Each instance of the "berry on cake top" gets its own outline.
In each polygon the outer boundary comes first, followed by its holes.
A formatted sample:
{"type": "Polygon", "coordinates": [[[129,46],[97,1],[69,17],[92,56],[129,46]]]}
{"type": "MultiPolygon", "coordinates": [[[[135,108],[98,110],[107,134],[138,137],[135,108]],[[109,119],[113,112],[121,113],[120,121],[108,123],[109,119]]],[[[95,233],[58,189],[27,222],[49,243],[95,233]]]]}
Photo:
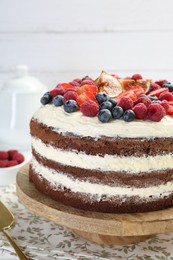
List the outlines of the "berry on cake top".
{"type": "Polygon", "coordinates": [[[99,122],[106,123],[112,120],[121,119],[127,122],[135,120],[150,120],[158,123],[165,115],[173,116],[173,84],[165,80],[157,80],[157,81],[145,79],[139,74],[135,74],[131,77],[121,78],[115,74],[109,74],[103,71],[102,71],[99,77],[95,80],[87,76],[81,79],[77,78],[67,83],[60,83],[53,89],[42,96],[40,102],[44,105],[51,103],[56,107],[63,106],[65,112],[70,113],[81,111],[84,116],[93,117],[98,117],[99,122]]]}

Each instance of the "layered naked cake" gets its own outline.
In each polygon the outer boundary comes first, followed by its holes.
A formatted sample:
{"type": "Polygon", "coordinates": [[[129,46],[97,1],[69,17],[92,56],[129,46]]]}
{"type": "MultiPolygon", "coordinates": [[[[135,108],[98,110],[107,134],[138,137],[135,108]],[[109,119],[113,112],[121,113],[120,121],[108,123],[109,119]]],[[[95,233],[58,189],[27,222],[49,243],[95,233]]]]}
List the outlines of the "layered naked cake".
{"type": "Polygon", "coordinates": [[[111,74],[105,79],[94,81],[90,79],[76,80],[72,82],[59,84],[55,89],[45,94],[41,100],[42,105],[33,116],[30,124],[33,156],[30,166],[30,179],[40,191],[54,199],[67,205],[85,210],[117,213],[153,211],[173,206],[173,125],[171,95],[173,101],[173,96],[168,82],[151,82],[145,86],[143,78],[141,86],[137,80],[132,78],[127,88],[126,82],[111,74]],[[89,81],[85,84],[81,84],[85,80],[89,81]],[[112,79],[116,79],[115,83],[112,79]]]}

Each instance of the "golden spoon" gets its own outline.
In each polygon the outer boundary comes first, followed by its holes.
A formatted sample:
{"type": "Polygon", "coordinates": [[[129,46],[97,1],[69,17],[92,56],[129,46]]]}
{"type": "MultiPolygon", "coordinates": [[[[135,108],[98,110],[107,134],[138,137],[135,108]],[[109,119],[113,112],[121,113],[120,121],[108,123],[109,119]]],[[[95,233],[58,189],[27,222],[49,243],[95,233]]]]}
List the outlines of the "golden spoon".
{"type": "Polygon", "coordinates": [[[21,250],[12,238],[8,233],[6,230],[7,229],[11,227],[14,223],[14,217],[13,215],[5,205],[0,201],[0,231],[2,231],[6,236],[11,244],[15,250],[20,260],[29,260],[29,259],[21,250]]]}

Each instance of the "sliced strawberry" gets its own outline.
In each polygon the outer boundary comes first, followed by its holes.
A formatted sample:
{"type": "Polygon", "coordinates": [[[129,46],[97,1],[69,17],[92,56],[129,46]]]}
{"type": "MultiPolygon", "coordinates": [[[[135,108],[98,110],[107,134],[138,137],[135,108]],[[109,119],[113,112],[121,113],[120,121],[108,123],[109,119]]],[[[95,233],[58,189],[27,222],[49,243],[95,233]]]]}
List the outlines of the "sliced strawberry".
{"type": "Polygon", "coordinates": [[[136,95],[137,97],[143,94],[144,94],[145,91],[144,90],[141,86],[135,86],[127,90],[127,92],[131,92],[132,90],[136,95]]]}
{"type": "Polygon", "coordinates": [[[169,105],[173,106],[173,101],[168,101],[169,105]]]}
{"type": "Polygon", "coordinates": [[[83,93],[84,92],[90,92],[94,95],[96,95],[98,91],[98,87],[95,85],[91,85],[85,84],[87,85],[84,85],[78,88],[77,90],[77,94],[79,95],[83,93]]]}
{"type": "Polygon", "coordinates": [[[95,96],[90,92],[86,92],[88,91],[81,93],[77,98],[77,102],[80,107],[85,101],[87,101],[91,100],[97,102],[95,96]]]}
{"type": "Polygon", "coordinates": [[[159,97],[161,93],[166,92],[168,92],[168,89],[166,88],[159,88],[161,89],[154,90],[148,93],[147,95],[152,96],[154,96],[159,97]]]}
{"type": "Polygon", "coordinates": [[[168,115],[172,115],[173,117],[173,105],[169,105],[169,107],[166,113],[168,115]]]}
{"type": "Polygon", "coordinates": [[[66,90],[70,88],[72,89],[76,87],[68,83],[61,83],[57,85],[57,87],[60,86],[62,86],[64,90],[66,90]]]}
{"type": "Polygon", "coordinates": [[[121,101],[119,100],[123,97],[128,97],[132,99],[134,102],[137,98],[137,95],[133,92],[135,91],[128,91],[130,90],[126,91],[120,94],[116,97],[116,101],[121,101]]]}

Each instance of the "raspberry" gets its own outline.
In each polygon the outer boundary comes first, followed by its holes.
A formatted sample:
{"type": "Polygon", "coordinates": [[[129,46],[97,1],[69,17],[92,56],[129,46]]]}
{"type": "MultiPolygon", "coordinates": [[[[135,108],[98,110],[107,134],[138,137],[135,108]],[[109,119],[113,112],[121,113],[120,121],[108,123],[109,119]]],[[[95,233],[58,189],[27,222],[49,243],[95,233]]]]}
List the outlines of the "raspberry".
{"type": "Polygon", "coordinates": [[[8,160],[0,160],[0,168],[8,167],[7,166],[8,160]]]}
{"type": "Polygon", "coordinates": [[[138,74],[134,74],[131,78],[134,80],[136,80],[143,79],[142,75],[138,74]]]}
{"type": "Polygon", "coordinates": [[[147,107],[153,102],[146,96],[142,96],[144,97],[139,97],[134,103],[135,105],[139,103],[141,103],[145,104],[146,108],[147,107]]]}
{"type": "Polygon", "coordinates": [[[16,150],[10,150],[9,149],[8,154],[10,160],[13,159],[14,155],[19,152],[16,150]]]}
{"type": "Polygon", "coordinates": [[[83,80],[79,78],[76,78],[72,80],[75,81],[79,83],[79,85],[82,81],[83,80]]]}
{"type": "Polygon", "coordinates": [[[123,97],[119,100],[119,101],[117,105],[121,107],[125,110],[130,109],[132,108],[134,103],[132,99],[129,97],[125,96],[123,97]]]}
{"type": "Polygon", "coordinates": [[[6,167],[9,167],[18,165],[18,164],[17,160],[8,160],[7,163],[6,167]]]}
{"type": "Polygon", "coordinates": [[[167,112],[169,108],[169,104],[167,100],[162,100],[160,104],[161,104],[161,105],[165,110],[165,112],[167,112]]]}
{"type": "Polygon", "coordinates": [[[168,83],[168,81],[166,80],[157,80],[159,81],[155,81],[155,83],[162,87],[162,86],[164,83],[168,83]]]}
{"type": "Polygon", "coordinates": [[[64,102],[66,102],[68,100],[75,100],[76,102],[78,95],[75,91],[71,90],[73,91],[67,91],[64,96],[63,101],[64,102]]]}
{"type": "Polygon", "coordinates": [[[0,160],[4,160],[8,159],[8,152],[4,151],[0,151],[0,160]]]}
{"type": "Polygon", "coordinates": [[[65,90],[62,86],[58,85],[55,87],[55,88],[57,92],[56,91],[57,94],[55,95],[64,95],[65,91],[65,90]]]}
{"type": "Polygon", "coordinates": [[[165,116],[165,111],[163,107],[158,103],[152,103],[148,108],[148,118],[153,121],[158,122],[165,116]]]}
{"type": "Polygon", "coordinates": [[[24,157],[21,153],[16,153],[15,155],[14,153],[13,160],[16,160],[19,164],[23,162],[25,158],[24,157]]]}
{"type": "Polygon", "coordinates": [[[91,79],[86,79],[82,81],[80,85],[80,86],[87,85],[85,84],[90,85],[94,85],[94,81],[91,79]]]}
{"type": "Polygon", "coordinates": [[[68,83],[71,84],[71,85],[76,87],[80,86],[80,83],[77,81],[74,80],[68,83]]]}
{"type": "Polygon", "coordinates": [[[69,91],[77,92],[77,89],[75,87],[74,89],[72,88],[70,89],[65,90],[65,94],[66,93],[69,91]]]}
{"type": "Polygon", "coordinates": [[[173,101],[173,95],[169,92],[164,92],[159,95],[159,99],[162,100],[173,101]]]}
{"type": "Polygon", "coordinates": [[[99,105],[95,102],[91,100],[85,102],[81,105],[80,110],[85,116],[93,117],[97,115],[99,111],[99,105]]]}
{"type": "Polygon", "coordinates": [[[162,87],[161,86],[154,82],[152,82],[150,86],[150,91],[153,91],[158,89],[162,87]]]}
{"type": "Polygon", "coordinates": [[[145,104],[143,103],[139,103],[135,105],[132,109],[134,112],[137,119],[142,119],[146,118],[147,114],[147,108],[145,104]]]}

